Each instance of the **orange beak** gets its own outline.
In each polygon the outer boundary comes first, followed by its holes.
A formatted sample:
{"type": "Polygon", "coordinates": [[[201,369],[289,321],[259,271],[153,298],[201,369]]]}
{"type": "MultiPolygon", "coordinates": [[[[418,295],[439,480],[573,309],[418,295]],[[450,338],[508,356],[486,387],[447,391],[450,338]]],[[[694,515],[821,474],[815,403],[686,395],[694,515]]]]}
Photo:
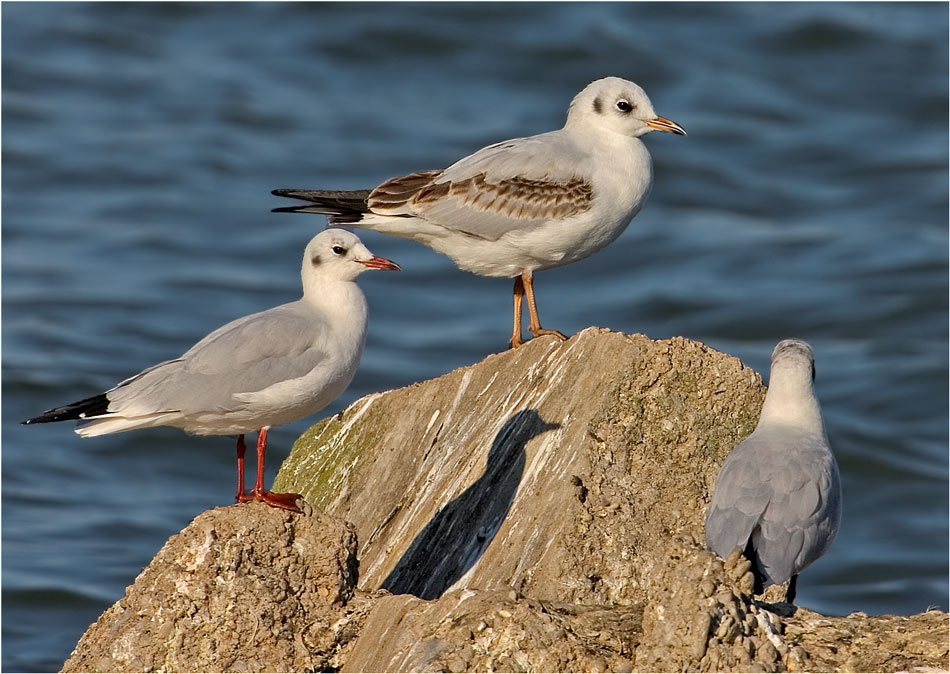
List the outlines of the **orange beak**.
{"type": "Polygon", "coordinates": [[[373,269],[400,271],[402,269],[395,262],[381,257],[375,256],[367,260],[360,260],[359,262],[368,268],[373,269]]]}
{"type": "Polygon", "coordinates": [[[645,124],[653,129],[672,133],[679,135],[686,136],[687,134],[683,128],[671,120],[660,116],[658,116],[654,119],[645,121],[645,124]]]}

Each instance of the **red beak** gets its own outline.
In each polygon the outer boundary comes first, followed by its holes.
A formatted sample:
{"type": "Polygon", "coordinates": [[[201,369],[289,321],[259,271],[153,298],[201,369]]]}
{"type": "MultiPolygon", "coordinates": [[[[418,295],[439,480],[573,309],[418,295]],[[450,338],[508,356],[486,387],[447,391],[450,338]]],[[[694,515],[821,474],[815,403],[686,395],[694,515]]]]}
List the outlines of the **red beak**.
{"type": "Polygon", "coordinates": [[[367,260],[360,260],[359,262],[368,268],[373,269],[400,271],[402,269],[395,262],[381,257],[375,256],[367,260]]]}

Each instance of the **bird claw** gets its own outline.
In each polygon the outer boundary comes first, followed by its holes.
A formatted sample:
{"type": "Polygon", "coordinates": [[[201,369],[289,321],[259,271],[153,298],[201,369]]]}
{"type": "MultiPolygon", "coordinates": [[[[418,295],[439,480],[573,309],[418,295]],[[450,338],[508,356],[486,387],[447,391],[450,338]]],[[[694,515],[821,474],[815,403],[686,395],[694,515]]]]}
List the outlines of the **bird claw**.
{"type": "MultiPolygon", "coordinates": [[[[539,328],[531,330],[533,337],[550,336],[554,336],[563,341],[567,340],[570,338],[557,330],[539,328]]],[[[519,347],[526,342],[519,336],[513,336],[509,341],[509,349],[513,349],[519,347]]]]}
{"type": "Polygon", "coordinates": [[[244,495],[238,496],[237,501],[241,503],[253,501],[261,501],[269,506],[288,510],[299,513],[302,512],[296,504],[297,499],[301,498],[300,494],[294,493],[277,493],[264,490],[259,491],[254,490],[244,495]]]}
{"type": "Polygon", "coordinates": [[[550,335],[555,336],[564,342],[570,338],[557,330],[538,328],[537,330],[532,330],[533,337],[537,337],[550,335]]]}

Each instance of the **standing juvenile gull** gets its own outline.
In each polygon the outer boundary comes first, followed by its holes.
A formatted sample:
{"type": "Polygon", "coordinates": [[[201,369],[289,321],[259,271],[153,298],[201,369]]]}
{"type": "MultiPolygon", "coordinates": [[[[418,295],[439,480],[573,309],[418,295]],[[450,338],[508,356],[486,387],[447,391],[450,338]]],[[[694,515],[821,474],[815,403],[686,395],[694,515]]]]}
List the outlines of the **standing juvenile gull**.
{"type": "Polygon", "coordinates": [[[798,574],[829,549],[839,529],[842,497],[838,468],[825,433],[818,402],[813,392],[814,356],[812,348],[803,340],[787,339],[778,343],[772,354],[769,387],[756,430],[729,454],[719,472],[706,522],[706,544],[724,558],[737,546],[752,563],[756,595],[767,586],[789,582],[785,601],[794,603],[798,574]]]}
{"type": "Polygon", "coordinates": [[[459,268],[482,276],[515,277],[513,294],[514,322],[510,347],[521,345],[521,300],[527,297],[532,336],[564,334],[541,328],[533,288],[533,272],[557,267],[586,258],[614,241],[639,211],[652,188],[652,159],[639,137],[654,129],[686,136],[678,124],[656,115],[646,93],[636,84],[613,76],[592,82],[573,99],[563,129],[528,137],[504,141],[484,148],[443,170],[422,171],[388,180],[369,191],[278,189],[273,194],[309,201],[311,205],[274,209],[279,212],[327,213],[329,224],[359,227],[417,241],[451,258],[459,268]]]}
{"type": "Polygon", "coordinates": [[[148,368],[100,395],[48,411],[23,423],[30,424],[77,419],[77,433],[85,437],[155,426],[173,426],[198,435],[237,435],[238,502],[256,500],[295,511],[298,495],[273,493],[263,488],[267,430],[270,426],[289,423],[319,411],[340,396],[353,378],[364,347],[368,314],[364,295],[355,282],[358,275],[366,269],[400,269],[394,262],[374,255],[350,232],[333,228],[320,233],[306,246],[302,267],[302,299],[232,321],[205,337],[180,357],[148,368]],[[256,485],[249,495],[244,490],[244,434],[258,430],[256,485]]]}

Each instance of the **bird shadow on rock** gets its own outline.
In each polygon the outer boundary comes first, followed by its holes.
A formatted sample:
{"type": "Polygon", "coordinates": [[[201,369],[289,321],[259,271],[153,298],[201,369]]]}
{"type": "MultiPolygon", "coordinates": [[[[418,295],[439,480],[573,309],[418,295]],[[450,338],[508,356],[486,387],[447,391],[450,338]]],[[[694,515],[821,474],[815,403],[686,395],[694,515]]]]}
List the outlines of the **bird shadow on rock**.
{"type": "Polygon", "coordinates": [[[420,532],[382,584],[383,588],[395,594],[411,594],[426,600],[438,598],[475,565],[498,531],[512,504],[521,481],[526,461],[525,447],[528,441],[545,432],[559,428],[561,424],[545,422],[534,409],[518,411],[508,419],[496,435],[488,454],[484,473],[461,494],[442,508],[420,532]]]}

